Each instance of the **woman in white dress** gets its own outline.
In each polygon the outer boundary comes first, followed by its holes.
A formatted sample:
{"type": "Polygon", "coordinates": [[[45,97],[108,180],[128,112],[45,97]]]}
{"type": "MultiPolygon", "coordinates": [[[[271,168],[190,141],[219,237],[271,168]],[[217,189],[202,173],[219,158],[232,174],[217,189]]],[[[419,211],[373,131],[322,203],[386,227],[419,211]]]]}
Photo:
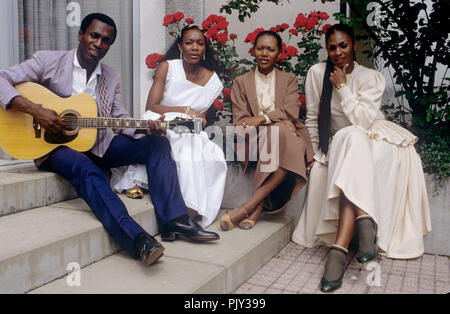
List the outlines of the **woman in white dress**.
{"type": "Polygon", "coordinates": [[[417,138],[407,130],[386,120],[380,109],[385,83],[383,76],[378,72],[358,64],[354,60],[356,46],[352,29],[345,25],[333,25],[326,34],[326,47],[329,57],[327,63],[316,64],[309,70],[306,81],[307,115],[306,124],[314,147],[315,161],[310,167],[310,178],[305,207],[293,235],[293,241],[307,247],[323,245],[331,246],[321,282],[321,291],[331,291],[341,287],[349,245],[354,233],[358,243],[357,260],[362,263],[377,257],[378,249],[388,257],[403,259],[414,258],[424,254],[423,236],[431,230],[428,200],[421,160],[414,148],[417,138]]]}
{"type": "MultiPolygon", "coordinates": [[[[204,34],[196,25],[186,27],[182,30],[179,38],[168,51],[157,69],[154,81],[148,97],[144,119],[157,120],[164,114],[166,120],[171,120],[177,117],[202,117],[205,125],[207,111],[223,90],[223,86],[218,74],[223,74],[223,64],[215,55],[213,50],[209,48],[204,34]]],[[[176,134],[169,130],[167,135],[172,147],[173,157],[176,162],[180,186],[183,197],[187,206],[202,216],[202,226],[206,227],[214,221],[220,209],[224,192],[227,170],[227,166],[222,148],[210,141],[207,134],[203,131],[199,134],[176,134]]],[[[122,169],[114,170],[111,183],[118,192],[129,189],[134,190],[136,185],[147,189],[147,175],[144,165],[129,166],[126,172],[122,169]]]]}

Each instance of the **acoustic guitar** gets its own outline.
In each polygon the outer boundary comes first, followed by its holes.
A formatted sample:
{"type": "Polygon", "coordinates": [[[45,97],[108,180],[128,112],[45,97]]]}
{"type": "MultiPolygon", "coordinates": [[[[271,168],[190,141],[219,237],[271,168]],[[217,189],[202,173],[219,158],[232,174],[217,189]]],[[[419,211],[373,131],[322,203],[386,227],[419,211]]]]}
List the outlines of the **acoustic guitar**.
{"type": "MultiPolygon", "coordinates": [[[[0,145],[5,152],[15,158],[25,160],[37,159],[49,153],[58,147],[65,146],[81,152],[89,151],[94,146],[97,135],[97,129],[103,129],[107,128],[120,129],[132,128],[142,130],[148,129],[149,125],[148,120],[107,118],[98,117],[96,101],[90,95],[81,94],[66,98],[61,98],[41,85],[28,82],[15,86],[16,90],[25,98],[34,103],[43,104],[44,108],[53,110],[61,116],[65,124],[62,134],[51,134],[37,124],[32,116],[21,112],[13,111],[7,111],[0,107],[0,145]]],[[[188,119],[177,118],[170,121],[157,121],[160,125],[177,133],[200,133],[202,129],[202,118],[188,119]]]]}

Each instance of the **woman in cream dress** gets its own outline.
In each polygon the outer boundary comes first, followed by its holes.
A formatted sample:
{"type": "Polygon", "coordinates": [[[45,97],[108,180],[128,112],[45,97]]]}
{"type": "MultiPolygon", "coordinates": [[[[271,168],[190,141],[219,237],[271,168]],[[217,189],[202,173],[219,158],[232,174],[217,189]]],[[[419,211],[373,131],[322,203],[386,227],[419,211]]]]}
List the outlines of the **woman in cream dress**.
{"type": "MultiPolygon", "coordinates": [[[[207,42],[203,32],[196,26],[191,26],[183,29],[178,40],[167,52],[156,73],[154,82],[149,94],[144,119],[158,120],[163,114],[166,120],[171,120],[177,117],[187,118],[192,117],[202,117],[205,125],[206,112],[224,89],[218,74],[214,70],[220,73],[221,69],[221,62],[217,60],[212,49],[207,48],[207,42]]],[[[210,225],[215,219],[220,209],[224,192],[227,170],[227,166],[222,148],[210,141],[205,131],[198,134],[176,134],[169,130],[167,134],[172,150],[172,155],[176,163],[181,191],[187,207],[192,209],[202,216],[202,228],[210,225]]],[[[133,189],[136,185],[148,189],[146,168],[141,165],[129,166],[124,174],[124,169],[114,170],[111,183],[118,192],[129,189],[133,189]]]]}
{"type": "Polygon", "coordinates": [[[427,193],[421,161],[413,146],[417,141],[417,137],[398,125],[386,120],[380,110],[385,81],[381,74],[356,63],[354,56],[357,44],[354,40],[352,29],[345,25],[333,25],[326,34],[326,46],[329,57],[327,63],[316,64],[309,70],[306,81],[307,115],[306,123],[315,152],[315,161],[311,168],[306,204],[293,235],[293,241],[307,247],[323,245],[331,246],[321,283],[321,291],[331,291],[340,287],[344,273],[347,250],[354,233],[358,241],[357,258],[359,262],[365,262],[376,257],[379,248],[387,257],[405,259],[418,257],[424,253],[423,236],[431,230],[427,193]]]}

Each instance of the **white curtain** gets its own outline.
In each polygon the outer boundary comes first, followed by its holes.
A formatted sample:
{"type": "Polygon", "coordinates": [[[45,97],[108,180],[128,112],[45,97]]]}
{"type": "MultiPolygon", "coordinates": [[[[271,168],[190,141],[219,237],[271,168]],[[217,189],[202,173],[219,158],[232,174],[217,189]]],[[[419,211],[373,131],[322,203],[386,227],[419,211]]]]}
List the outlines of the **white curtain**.
{"type": "Polygon", "coordinates": [[[68,21],[68,16],[76,14],[76,8],[80,7],[80,21],[88,14],[98,12],[106,14],[113,18],[118,28],[118,37],[105,58],[102,62],[112,67],[120,73],[122,80],[122,95],[128,111],[132,114],[132,89],[133,85],[132,64],[132,31],[133,27],[132,14],[132,0],[18,0],[19,22],[19,51],[20,61],[28,60],[37,50],[69,50],[78,47],[78,39],[79,25],[72,26],[68,21]]]}

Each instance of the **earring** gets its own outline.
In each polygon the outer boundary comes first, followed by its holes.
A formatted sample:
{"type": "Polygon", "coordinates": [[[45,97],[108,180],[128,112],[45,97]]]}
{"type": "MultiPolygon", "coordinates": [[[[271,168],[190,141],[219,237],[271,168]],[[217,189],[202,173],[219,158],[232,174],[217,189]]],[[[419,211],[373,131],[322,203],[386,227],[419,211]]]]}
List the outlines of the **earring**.
{"type": "Polygon", "coordinates": [[[183,55],[181,49],[180,52],[180,59],[183,59],[183,55]]]}
{"type": "Polygon", "coordinates": [[[206,52],[205,50],[203,57],[203,61],[207,60],[206,59],[206,52]]]}

